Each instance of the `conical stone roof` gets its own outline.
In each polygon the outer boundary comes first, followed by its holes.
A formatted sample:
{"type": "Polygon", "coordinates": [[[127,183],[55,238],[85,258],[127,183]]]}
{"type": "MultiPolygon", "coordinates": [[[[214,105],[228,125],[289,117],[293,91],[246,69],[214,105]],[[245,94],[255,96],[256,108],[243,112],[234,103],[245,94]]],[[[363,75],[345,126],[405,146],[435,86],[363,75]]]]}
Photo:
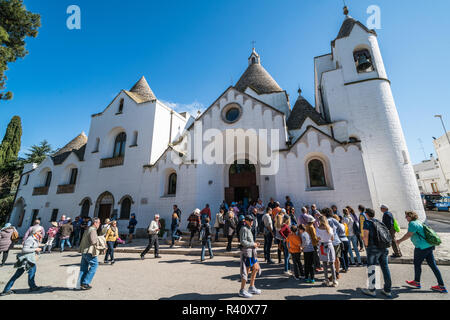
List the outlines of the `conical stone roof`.
{"type": "Polygon", "coordinates": [[[317,112],[311,104],[300,94],[297,100],[287,121],[287,125],[289,130],[301,129],[306,119],[309,118],[313,121],[318,125],[324,125],[328,122],[323,118],[321,114],[317,112]]]}
{"type": "Polygon", "coordinates": [[[143,102],[153,101],[157,99],[150,87],[144,76],[130,89],[129,93],[130,92],[134,95],[138,95],[140,101],[143,102]]]}
{"type": "Polygon", "coordinates": [[[249,62],[249,66],[236,84],[235,87],[238,91],[243,92],[249,87],[255,91],[259,94],[265,94],[277,92],[283,92],[283,90],[267,71],[263,68],[259,61],[259,57],[254,50],[250,57],[249,62]],[[253,55],[258,58],[253,61],[252,60],[253,55]]]}
{"type": "Polygon", "coordinates": [[[69,156],[71,152],[75,152],[80,160],[84,158],[84,154],[86,143],[87,145],[88,138],[85,134],[84,132],[83,132],[67,144],[62,148],[57,151],[52,157],[54,164],[57,165],[62,164],[68,156],[69,156]]]}

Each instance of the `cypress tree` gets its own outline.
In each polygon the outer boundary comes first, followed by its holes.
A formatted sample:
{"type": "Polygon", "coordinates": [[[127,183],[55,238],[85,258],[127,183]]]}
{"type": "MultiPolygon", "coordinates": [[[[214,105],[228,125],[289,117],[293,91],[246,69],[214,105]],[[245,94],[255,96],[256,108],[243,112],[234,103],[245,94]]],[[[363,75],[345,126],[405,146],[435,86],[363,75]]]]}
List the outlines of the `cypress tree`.
{"type": "Polygon", "coordinates": [[[22,133],[21,118],[18,116],[14,116],[9,123],[4,137],[0,146],[0,167],[1,167],[8,163],[17,159],[18,155],[21,145],[21,139],[22,133]]]}

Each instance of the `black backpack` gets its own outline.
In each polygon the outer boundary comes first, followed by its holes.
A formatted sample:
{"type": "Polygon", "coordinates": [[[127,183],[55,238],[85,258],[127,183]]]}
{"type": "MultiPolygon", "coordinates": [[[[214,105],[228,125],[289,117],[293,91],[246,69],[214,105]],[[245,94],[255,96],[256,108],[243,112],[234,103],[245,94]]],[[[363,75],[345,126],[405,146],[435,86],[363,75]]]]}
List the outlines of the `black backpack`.
{"type": "Polygon", "coordinates": [[[389,229],[381,222],[375,219],[370,220],[374,224],[375,233],[373,236],[374,242],[376,246],[380,249],[386,249],[390,247],[391,246],[392,238],[389,229]]]}

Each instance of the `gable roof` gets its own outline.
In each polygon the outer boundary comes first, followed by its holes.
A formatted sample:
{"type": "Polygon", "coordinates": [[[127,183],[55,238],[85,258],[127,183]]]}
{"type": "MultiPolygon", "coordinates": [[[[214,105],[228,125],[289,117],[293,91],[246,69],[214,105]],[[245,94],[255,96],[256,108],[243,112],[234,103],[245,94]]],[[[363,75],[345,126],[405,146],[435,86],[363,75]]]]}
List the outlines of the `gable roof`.
{"type": "MultiPolygon", "coordinates": [[[[236,90],[238,89],[232,86],[229,86],[209,107],[198,117],[194,120],[192,124],[186,129],[188,131],[193,127],[196,121],[201,119],[204,115],[208,113],[211,108],[224,96],[225,96],[228,91],[232,89],[236,90]]],[[[262,105],[280,114],[280,115],[287,116],[283,112],[252,96],[244,92],[239,91],[239,94],[241,94],[245,97],[249,99],[253,100],[262,105]]]]}
{"type": "Polygon", "coordinates": [[[283,90],[267,71],[258,63],[254,63],[249,65],[249,66],[236,84],[235,87],[237,90],[244,93],[247,88],[249,87],[259,94],[267,94],[277,92],[283,92],[283,90]]]}
{"type": "Polygon", "coordinates": [[[365,25],[349,16],[347,16],[347,17],[344,21],[335,40],[332,41],[332,45],[334,46],[336,40],[348,37],[351,33],[355,25],[359,25],[362,29],[368,33],[373,33],[371,34],[377,35],[376,31],[368,29],[365,25]]]}
{"type": "Polygon", "coordinates": [[[51,156],[52,162],[53,160],[54,165],[59,165],[63,163],[70,155],[73,151],[81,162],[84,158],[84,154],[88,138],[83,132],[72,140],[62,148],[57,151],[56,153],[51,156]]]}
{"type": "Polygon", "coordinates": [[[316,111],[311,105],[303,96],[299,95],[299,96],[295,104],[287,121],[287,125],[289,130],[293,130],[300,129],[307,118],[309,118],[313,121],[318,125],[325,125],[329,123],[323,118],[321,114],[316,111]]]}

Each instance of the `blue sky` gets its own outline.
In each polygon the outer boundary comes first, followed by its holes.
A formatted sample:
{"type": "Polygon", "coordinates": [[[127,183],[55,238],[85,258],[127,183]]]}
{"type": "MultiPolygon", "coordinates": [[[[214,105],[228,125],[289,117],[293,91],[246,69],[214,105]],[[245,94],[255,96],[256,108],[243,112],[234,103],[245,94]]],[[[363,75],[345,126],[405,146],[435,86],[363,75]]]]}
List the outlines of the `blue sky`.
{"type": "MultiPolygon", "coordinates": [[[[252,41],[256,41],[256,47],[262,58],[262,64],[295,102],[298,87],[303,88],[303,94],[312,104],[314,100],[314,82],[313,57],[330,52],[330,41],[335,38],[343,21],[342,0],[215,0],[202,1],[104,0],[24,0],[28,9],[41,14],[42,24],[37,39],[27,39],[28,57],[9,65],[7,87],[14,92],[14,100],[0,103],[0,135],[2,136],[11,117],[18,114],[22,119],[23,130],[21,155],[32,145],[46,139],[55,147],[61,147],[82,131],[88,133],[91,114],[102,111],[121,89],[129,89],[144,74],[157,97],[179,108],[195,109],[197,105],[207,107],[230,85],[235,83],[246,69],[252,41]],[[67,6],[77,4],[81,9],[81,30],[69,30],[66,26],[67,6]]],[[[426,154],[434,153],[431,136],[439,137],[444,133],[441,124],[433,115],[442,113],[450,130],[449,102],[450,98],[450,38],[447,33],[450,28],[450,0],[419,1],[390,0],[347,0],[351,15],[365,24],[369,16],[366,11],[371,4],[381,7],[381,30],[377,30],[380,46],[413,162],[419,162],[425,158],[418,139],[422,140],[426,154]]]]}

